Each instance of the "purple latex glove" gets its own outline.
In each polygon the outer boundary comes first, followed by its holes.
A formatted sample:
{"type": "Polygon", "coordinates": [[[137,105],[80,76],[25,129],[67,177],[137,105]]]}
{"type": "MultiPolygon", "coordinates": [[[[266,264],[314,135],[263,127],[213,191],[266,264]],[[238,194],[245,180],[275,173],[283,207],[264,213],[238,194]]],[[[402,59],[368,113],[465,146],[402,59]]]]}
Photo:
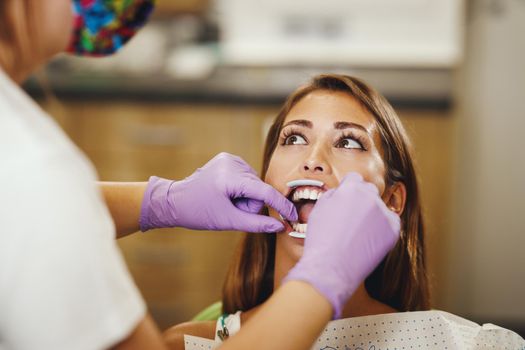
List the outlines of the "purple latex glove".
{"type": "Polygon", "coordinates": [[[388,209],[380,197],[377,188],[372,184],[365,182],[358,173],[349,173],[337,188],[328,191],[318,200],[309,217],[305,241],[303,256],[284,280],[301,280],[309,283],[329,300],[334,310],[334,319],[339,318],[345,304],[361,283],[376,267],[397,242],[400,232],[400,220],[397,214],[388,209]]]}
{"type": "Polygon", "coordinates": [[[276,219],[258,214],[265,204],[274,208],[284,217],[290,220],[297,220],[297,213],[293,204],[274,188],[260,180],[254,170],[244,161],[239,157],[226,153],[220,153],[190,176],[182,181],[174,181],[151,176],[141,206],[140,225],[141,231],[157,228],[174,227],[182,227],[198,230],[234,230],[250,232],[278,232],[284,228],[283,224],[276,219]]]}

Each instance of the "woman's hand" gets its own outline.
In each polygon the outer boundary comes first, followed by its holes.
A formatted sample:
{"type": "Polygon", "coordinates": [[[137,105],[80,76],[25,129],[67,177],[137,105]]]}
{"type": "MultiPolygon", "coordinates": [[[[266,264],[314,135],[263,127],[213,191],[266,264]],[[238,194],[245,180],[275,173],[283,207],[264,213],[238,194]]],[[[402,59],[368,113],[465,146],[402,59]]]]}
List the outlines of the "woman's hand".
{"type": "Polygon", "coordinates": [[[303,256],[297,264],[290,272],[285,280],[300,280],[308,282],[329,300],[334,309],[334,319],[340,317],[343,306],[357,288],[396,244],[400,231],[400,220],[398,215],[388,209],[380,197],[377,188],[373,185],[364,181],[358,173],[349,173],[337,188],[328,191],[318,200],[309,217],[303,256]]]}
{"type": "Polygon", "coordinates": [[[235,230],[251,232],[276,232],[283,229],[283,224],[276,219],[258,214],[264,204],[271,206],[284,217],[291,221],[297,220],[296,210],[292,203],[271,186],[261,181],[257,176],[255,171],[244,161],[240,158],[227,153],[220,153],[189,177],[181,181],[173,181],[151,176],[142,203],[140,218],[140,229],[144,231],[155,228],[172,227],[182,227],[199,230],[235,230]]]}

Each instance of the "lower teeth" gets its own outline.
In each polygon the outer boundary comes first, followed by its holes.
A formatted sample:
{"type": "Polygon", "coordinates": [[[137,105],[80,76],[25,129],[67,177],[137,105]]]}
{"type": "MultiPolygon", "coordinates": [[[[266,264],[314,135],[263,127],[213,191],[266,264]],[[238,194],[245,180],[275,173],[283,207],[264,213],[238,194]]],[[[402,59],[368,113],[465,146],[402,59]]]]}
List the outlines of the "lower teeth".
{"type": "Polygon", "coordinates": [[[296,233],[305,234],[307,230],[307,224],[305,223],[298,223],[296,222],[292,224],[292,227],[296,233]]]}
{"type": "Polygon", "coordinates": [[[297,238],[301,238],[304,239],[306,235],[305,235],[307,228],[307,224],[305,223],[293,222],[289,222],[290,225],[293,229],[293,231],[289,232],[289,236],[297,238]]]}

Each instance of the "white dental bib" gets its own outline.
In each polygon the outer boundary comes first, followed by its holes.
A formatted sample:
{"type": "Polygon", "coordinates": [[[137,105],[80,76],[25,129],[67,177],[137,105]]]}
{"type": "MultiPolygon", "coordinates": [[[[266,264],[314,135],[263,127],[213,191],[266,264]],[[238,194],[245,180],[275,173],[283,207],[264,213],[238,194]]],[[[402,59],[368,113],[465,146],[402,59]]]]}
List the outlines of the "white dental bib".
{"type": "MultiPolygon", "coordinates": [[[[525,350],[525,340],[512,331],[490,324],[480,325],[449,313],[441,311],[420,311],[367,316],[343,319],[330,322],[315,343],[311,350],[330,350],[334,349],[351,350],[383,350],[390,349],[403,350],[418,349],[479,350],[492,349],[525,350]]],[[[191,350],[214,349],[222,343],[207,339],[185,335],[185,350],[191,350]]]]}

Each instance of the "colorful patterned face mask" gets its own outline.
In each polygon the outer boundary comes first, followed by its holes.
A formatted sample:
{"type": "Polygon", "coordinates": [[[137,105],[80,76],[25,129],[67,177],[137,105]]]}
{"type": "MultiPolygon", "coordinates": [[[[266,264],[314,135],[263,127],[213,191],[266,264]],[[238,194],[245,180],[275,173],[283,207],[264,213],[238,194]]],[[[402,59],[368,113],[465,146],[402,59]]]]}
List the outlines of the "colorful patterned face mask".
{"type": "Polygon", "coordinates": [[[73,38],[67,51],[78,55],[89,56],[102,56],[109,55],[119,50],[146,22],[154,7],[154,0],[73,0],[73,9],[75,14],[73,38]]]}

